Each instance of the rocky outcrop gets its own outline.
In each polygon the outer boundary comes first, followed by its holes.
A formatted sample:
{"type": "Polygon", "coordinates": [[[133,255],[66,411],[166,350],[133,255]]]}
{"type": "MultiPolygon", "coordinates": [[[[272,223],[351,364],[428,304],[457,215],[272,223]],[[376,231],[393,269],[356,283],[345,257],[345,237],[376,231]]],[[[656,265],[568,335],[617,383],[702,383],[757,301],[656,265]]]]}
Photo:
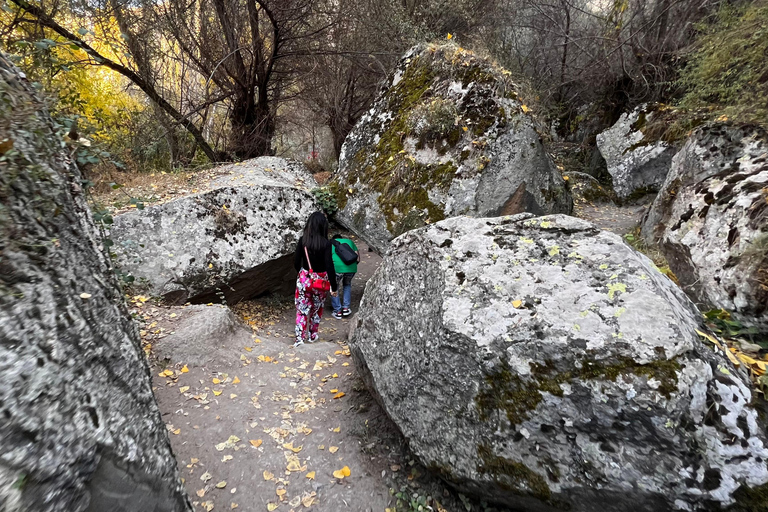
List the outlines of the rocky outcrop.
{"type": "Polygon", "coordinates": [[[716,124],[697,130],[673,160],[670,172],[643,225],[643,235],[649,242],[658,244],[684,288],[703,309],[722,308],[731,312],[746,326],[755,327],[768,335],[768,137],[763,129],[716,124]]]}
{"type": "Polygon", "coordinates": [[[700,343],[696,333],[700,316],[689,299],[644,256],[631,249],[616,234],[600,231],[586,221],[561,215],[532,218],[525,214],[492,219],[453,218],[397,237],[383,263],[367,285],[349,342],[361,373],[422,462],[462,489],[518,511],[639,511],[723,509],[765,492],[768,476],[765,425],[758,421],[748,380],[725,359],[700,343]]]}
{"type": "Polygon", "coordinates": [[[621,200],[629,200],[651,193],[657,192],[663,184],[676,148],[667,142],[648,140],[643,131],[646,126],[653,118],[655,114],[652,107],[644,105],[629,113],[622,114],[619,120],[612,127],[597,135],[597,146],[607,165],[607,170],[611,177],[615,192],[621,200]]]}
{"type": "Polygon", "coordinates": [[[154,354],[160,359],[164,359],[174,363],[185,363],[191,366],[201,367],[215,364],[221,366],[239,365],[242,348],[252,343],[252,330],[238,320],[230,308],[220,305],[190,305],[178,310],[178,320],[173,333],[154,343],[154,354]]]}
{"type": "Polygon", "coordinates": [[[409,230],[456,215],[489,216],[526,212],[543,213],[570,212],[572,205],[562,179],[543,147],[533,121],[509,77],[510,73],[454,45],[420,45],[409,51],[399,63],[384,92],[348,136],[342,149],[338,170],[331,184],[340,207],[337,219],[368,242],[376,251],[383,252],[393,238],[409,230]]]}
{"type": "Polygon", "coordinates": [[[0,396],[0,511],[69,512],[75,511],[164,512],[192,510],[182,486],[166,432],[152,392],[148,368],[136,332],[94,226],[81,187],[83,177],[69,157],[69,149],[61,150],[61,133],[20,72],[0,54],[0,152],[3,158],[0,182],[0,373],[2,380],[0,396]]]}
{"type": "Polygon", "coordinates": [[[295,278],[292,259],[296,244],[308,216],[318,209],[308,189],[315,186],[314,180],[302,165],[274,157],[262,157],[220,169],[221,176],[211,184],[211,190],[145,209],[116,216],[111,231],[119,268],[147,285],[151,294],[164,297],[173,303],[204,302],[224,298],[231,303],[264,293],[290,289],[295,278]]]}

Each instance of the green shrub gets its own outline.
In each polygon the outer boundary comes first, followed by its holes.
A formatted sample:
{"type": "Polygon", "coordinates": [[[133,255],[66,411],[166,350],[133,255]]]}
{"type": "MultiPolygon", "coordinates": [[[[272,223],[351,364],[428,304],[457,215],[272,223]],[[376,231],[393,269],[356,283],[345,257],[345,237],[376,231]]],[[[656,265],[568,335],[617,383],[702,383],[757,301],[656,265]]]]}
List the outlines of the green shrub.
{"type": "Polygon", "coordinates": [[[731,118],[736,121],[768,125],[768,0],[759,0],[737,8],[725,2],[712,22],[698,25],[699,33],[695,47],[677,82],[685,93],[678,105],[686,110],[706,108],[710,111],[710,118],[731,118]]]}
{"type": "Polygon", "coordinates": [[[311,192],[326,215],[330,216],[336,213],[339,209],[336,197],[333,193],[327,186],[316,188],[314,188],[311,192]]]}

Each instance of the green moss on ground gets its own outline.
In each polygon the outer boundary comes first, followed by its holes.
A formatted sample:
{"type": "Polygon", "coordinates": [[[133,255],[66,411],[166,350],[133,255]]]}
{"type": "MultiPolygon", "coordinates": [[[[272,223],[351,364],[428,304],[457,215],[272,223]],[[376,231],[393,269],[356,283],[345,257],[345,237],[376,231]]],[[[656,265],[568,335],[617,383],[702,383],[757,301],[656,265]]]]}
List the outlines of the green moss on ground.
{"type": "Polygon", "coordinates": [[[513,373],[510,367],[505,363],[496,371],[487,375],[483,386],[475,399],[482,420],[486,420],[494,413],[500,410],[505,412],[508,419],[512,425],[518,425],[528,418],[528,413],[536,408],[543,398],[543,391],[556,396],[564,396],[560,385],[578,380],[607,380],[614,381],[621,375],[636,375],[661,381],[657,391],[668,399],[677,388],[678,379],[677,374],[681,366],[676,360],[663,360],[641,365],[628,358],[621,358],[612,364],[603,364],[586,360],[582,362],[582,369],[558,373],[550,361],[544,364],[532,364],[532,377],[524,379],[513,373]]]}

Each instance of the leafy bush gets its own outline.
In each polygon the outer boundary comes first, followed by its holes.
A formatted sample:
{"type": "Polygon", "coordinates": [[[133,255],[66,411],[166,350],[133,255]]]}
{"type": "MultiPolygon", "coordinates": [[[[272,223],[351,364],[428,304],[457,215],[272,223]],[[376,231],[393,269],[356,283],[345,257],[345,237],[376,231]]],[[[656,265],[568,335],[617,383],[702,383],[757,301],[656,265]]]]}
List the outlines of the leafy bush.
{"type": "Polygon", "coordinates": [[[311,192],[326,215],[330,216],[337,212],[339,209],[336,197],[326,185],[312,190],[311,192]]]}

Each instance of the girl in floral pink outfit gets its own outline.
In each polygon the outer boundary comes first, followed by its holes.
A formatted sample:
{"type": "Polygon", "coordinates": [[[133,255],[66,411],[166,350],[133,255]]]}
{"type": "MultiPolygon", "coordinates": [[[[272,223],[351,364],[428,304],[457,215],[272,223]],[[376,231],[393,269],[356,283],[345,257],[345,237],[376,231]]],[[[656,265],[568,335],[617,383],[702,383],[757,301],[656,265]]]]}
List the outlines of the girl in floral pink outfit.
{"type": "Polygon", "coordinates": [[[330,289],[332,297],[337,295],[337,283],[332,256],[332,246],[328,238],[328,222],[323,212],[315,212],[309,217],[301,237],[298,242],[294,260],[294,266],[298,273],[295,296],[295,302],[297,311],[295,332],[296,336],[294,347],[302,345],[306,342],[312,343],[318,339],[318,331],[327,291],[310,287],[311,283],[314,279],[327,282],[326,289],[330,289]]]}

